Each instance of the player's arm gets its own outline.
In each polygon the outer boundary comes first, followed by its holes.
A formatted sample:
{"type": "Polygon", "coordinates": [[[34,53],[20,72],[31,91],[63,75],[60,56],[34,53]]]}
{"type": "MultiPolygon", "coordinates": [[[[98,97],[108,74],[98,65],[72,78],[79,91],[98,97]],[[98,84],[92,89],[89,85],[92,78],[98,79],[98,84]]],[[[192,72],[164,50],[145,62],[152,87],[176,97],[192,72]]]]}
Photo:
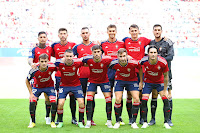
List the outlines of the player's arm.
{"type": "Polygon", "coordinates": [[[164,72],[166,73],[163,73],[164,77],[164,90],[167,90],[168,80],[168,72],[164,72]]]}
{"type": "Polygon", "coordinates": [[[139,85],[139,90],[142,90],[143,86],[143,73],[142,66],[139,70],[139,76],[140,80],[139,85]]]}
{"type": "Polygon", "coordinates": [[[34,70],[37,66],[37,64],[33,63],[33,59],[35,58],[35,48],[33,48],[33,49],[29,51],[28,62],[28,63],[34,70]]]}
{"type": "Polygon", "coordinates": [[[166,40],[166,41],[169,45],[169,47],[168,52],[166,57],[163,57],[168,61],[172,61],[173,59],[174,54],[174,50],[173,46],[174,42],[173,42],[169,39],[166,40]]]}
{"type": "Polygon", "coordinates": [[[32,90],[32,89],[31,85],[29,81],[33,78],[33,74],[31,74],[29,73],[28,77],[27,77],[25,82],[28,89],[30,95],[29,99],[36,99],[36,98],[33,93],[32,90]]]}

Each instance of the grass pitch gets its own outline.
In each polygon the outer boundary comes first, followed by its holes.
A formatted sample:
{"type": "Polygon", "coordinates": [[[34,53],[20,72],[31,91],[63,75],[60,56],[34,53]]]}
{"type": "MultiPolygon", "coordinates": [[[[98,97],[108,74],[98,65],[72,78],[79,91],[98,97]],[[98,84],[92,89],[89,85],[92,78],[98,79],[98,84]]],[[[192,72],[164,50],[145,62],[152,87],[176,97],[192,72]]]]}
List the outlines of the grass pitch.
{"type": "MultiPolygon", "coordinates": [[[[66,132],[81,133],[86,132],[97,133],[95,132],[102,133],[112,132],[119,133],[123,133],[121,132],[128,133],[132,132],[143,133],[163,133],[167,132],[182,133],[200,133],[200,99],[173,99],[173,114],[172,121],[174,125],[172,129],[168,129],[163,128],[163,124],[164,118],[162,109],[163,105],[162,100],[158,99],[158,104],[156,116],[156,125],[151,126],[146,129],[132,129],[128,123],[128,117],[125,105],[125,98],[124,100],[124,104],[122,117],[126,125],[122,126],[118,129],[108,129],[105,125],[106,121],[105,104],[105,99],[96,99],[96,104],[94,116],[94,120],[97,126],[93,126],[89,129],[81,129],[77,126],[71,124],[71,115],[69,107],[69,100],[66,101],[64,108],[64,116],[63,118],[64,124],[63,128],[59,129],[53,129],[48,125],[45,124],[45,108],[44,99],[39,99],[36,114],[36,127],[32,129],[28,129],[27,127],[29,124],[30,119],[29,110],[29,99],[0,99],[0,133],[49,133],[54,132],[52,133],[66,132]]],[[[113,126],[115,122],[114,109],[113,110],[112,116],[113,120],[113,126]]],[[[149,107],[148,120],[150,120],[150,109],[149,107]]],[[[77,119],[78,117],[78,106],[77,108],[77,119]]],[[[138,116],[137,123],[140,121],[138,116]]],[[[150,105],[150,99],[147,104],[150,105]]],[[[138,124],[139,128],[142,126],[138,124]]],[[[113,102],[114,104],[114,99],[113,102]]],[[[86,116],[85,119],[86,121],[86,116]]]]}

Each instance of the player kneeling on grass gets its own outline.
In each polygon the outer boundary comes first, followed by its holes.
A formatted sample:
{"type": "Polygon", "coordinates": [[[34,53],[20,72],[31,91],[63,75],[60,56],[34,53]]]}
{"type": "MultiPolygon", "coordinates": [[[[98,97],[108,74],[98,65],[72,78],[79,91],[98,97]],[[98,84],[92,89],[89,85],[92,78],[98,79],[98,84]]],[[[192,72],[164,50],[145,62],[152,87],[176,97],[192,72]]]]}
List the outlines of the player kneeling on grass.
{"type": "Polygon", "coordinates": [[[139,96],[139,88],[142,89],[143,82],[142,78],[143,74],[142,71],[141,66],[137,60],[131,59],[128,60],[127,50],[123,48],[121,48],[120,50],[119,48],[117,55],[118,59],[113,60],[110,64],[109,67],[110,68],[116,70],[115,79],[115,91],[116,101],[114,106],[116,119],[116,123],[113,128],[117,129],[118,128],[120,127],[120,115],[122,111],[121,101],[123,93],[124,87],[128,92],[129,90],[134,100],[133,107],[132,105],[132,110],[133,120],[131,126],[133,128],[138,128],[137,123],[136,125],[136,120],[139,108],[140,103],[139,96]],[[140,82],[138,86],[138,80],[137,75],[135,71],[136,67],[139,70],[140,82]]]}
{"type": "Polygon", "coordinates": [[[157,46],[151,45],[148,49],[148,56],[143,57],[140,62],[140,64],[144,66],[145,70],[144,79],[144,83],[145,83],[142,94],[142,116],[144,120],[143,126],[140,128],[146,128],[148,127],[147,118],[147,110],[148,112],[147,104],[149,97],[149,96],[152,91],[152,89],[156,89],[159,93],[163,101],[164,105],[163,112],[164,110],[164,126],[166,129],[170,129],[171,128],[168,123],[170,112],[170,108],[169,101],[167,98],[167,94],[168,74],[169,69],[168,68],[167,61],[163,58],[159,56],[158,55],[158,51],[156,47],[157,46]]]}
{"type": "Polygon", "coordinates": [[[36,69],[32,69],[30,70],[26,80],[26,84],[30,94],[30,105],[29,110],[30,108],[30,113],[32,121],[28,127],[28,128],[32,128],[35,127],[35,117],[36,103],[38,98],[41,94],[42,92],[46,93],[49,97],[51,104],[52,107],[51,112],[51,126],[52,128],[56,128],[55,121],[54,123],[56,111],[56,98],[54,86],[54,83],[51,76],[52,73],[57,70],[55,65],[50,63],[48,58],[49,58],[47,54],[41,54],[39,57],[39,66],[36,67],[36,69]],[[29,81],[34,77],[34,82],[33,87],[32,89],[31,85],[29,81]]]}
{"type": "Polygon", "coordinates": [[[56,61],[55,65],[58,67],[61,72],[61,81],[59,90],[58,107],[57,111],[59,124],[58,123],[57,128],[59,128],[63,127],[63,108],[67,94],[70,92],[72,92],[77,100],[79,105],[79,120],[78,125],[80,128],[84,128],[84,126],[82,122],[83,120],[84,112],[85,108],[84,103],[84,97],[80,82],[79,77],[77,74],[78,69],[82,66],[83,66],[83,63],[81,59],[74,58],[73,51],[70,49],[69,49],[65,51],[63,59],[56,60],[56,61]]]}

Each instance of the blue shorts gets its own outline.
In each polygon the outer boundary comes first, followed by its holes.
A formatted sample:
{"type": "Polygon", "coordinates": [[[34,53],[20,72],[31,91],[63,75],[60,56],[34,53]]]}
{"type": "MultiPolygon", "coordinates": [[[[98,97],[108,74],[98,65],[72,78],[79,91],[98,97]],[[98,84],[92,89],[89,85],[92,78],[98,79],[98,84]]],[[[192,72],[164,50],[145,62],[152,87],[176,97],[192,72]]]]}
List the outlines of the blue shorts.
{"type": "Polygon", "coordinates": [[[60,84],[61,77],[59,77],[55,76],[56,81],[55,88],[58,92],[60,84]]]}
{"type": "Polygon", "coordinates": [[[43,91],[45,93],[49,96],[56,96],[55,90],[54,87],[41,88],[37,88],[33,87],[32,90],[33,94],[37,97],[39,97],[43,91]]]}
{"type": "Polygon", "coordinates": [[[139,91],[139,86],[137,81],[128,81],[116,80],[115,83],[115,92],[118,91],[123,91],[124,90],[124,86],[125,87],[127,91],[139,91]]]}
{"type": "Polygon", "coordinates": [[[164,90],[164,83],[159,84],[149,83],[144,83],[144,87],[142,93],[143,94],[150,94],[152,91],[152,89],[155,89],[159,92],[164,90]]]}
{"type": "Polygon", "coordinates": [[[111,92],[110,82],[109,84],[109,82],[105,83],[99,83],[101,84],[93,83],[89,83],[88,81],[88,90],[87,91],[97,92],[97,86],[100,86],[101,90],[103,91],[101,92],[111,92]]]}
{"type": "Polygon", "coordinates": [[[79,78],[79,80],[80,80],[83,92],[84,93],[86,93],[87,88],[88,78],[79,78]]]}
{"type": "Polygon", "coordinates": [[[107,74],[108,76],[111,88],[113,88],[114,87],[115,77],[116,70],[112,69],[110,69],[108,68],[107,74]]]}
{"type": "Polygon", "coordinates": [[[67,87],[60,86],[59,91],[59,99],[63,99],[66,98],[67,94],[70,92],[72,92],[74,94],[75,98],[84,98],[83,92],[81,86],[77,86],[71,87],[73,86],[67,87]]]}

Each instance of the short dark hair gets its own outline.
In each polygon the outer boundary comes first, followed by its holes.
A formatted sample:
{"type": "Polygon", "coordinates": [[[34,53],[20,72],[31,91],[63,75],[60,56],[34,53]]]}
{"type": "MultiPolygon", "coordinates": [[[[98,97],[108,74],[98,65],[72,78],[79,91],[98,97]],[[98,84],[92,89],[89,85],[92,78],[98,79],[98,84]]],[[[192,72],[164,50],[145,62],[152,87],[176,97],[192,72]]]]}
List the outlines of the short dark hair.
{"type": "Polygon", "coordinates": [[[46,53],[42,53],[44,54],[39,55],[39,60],[42,59],[48,59],[49,57],[46,53]]]}
{"type": "Polygon", "coordinates": [[[99,49],[102,51],[102,47],[99,45],[95,45],[92,47],[92,51],[99,49]]]}
{"type": "Polygon", "coordinates": [[[124,53],[124,51],[127,55],[127,50],[124,48],[120,48],[117,53],[118,55],[124,53]]]}
{"type": "Polygon", "coordinates": [[[161,31],[162,30],[162,26],[160,24],[156,24],[153,26],[153,30],[155,27],[161,27],[161,31]]]}
{"type": "Polygon", "coordinates": [[[40,31],[38,34],[38,38],[41,34],[45,34],[47,37],[47,33],[43,31],[40,31]]]}
{"type": "Polygon", "coordinates": [[[117,29],[116,25],[112,24],[111,24],[107,27],[107,31],[109,28],[113,28],[117,29]]]}
{"type": "Polygon", "coordinates": [[[132,24],[129,28],[130,31],[130,28],[137,28],[139,31],[139,29],[138,25],[134,24],[132,24]]]}
{"type": "Polygon", "coordinates": [[[150,45],[147,51],[149,54],[149,52],[151,48],[155,48],[157,51],[158,53],[158,48],[154,45],[150,45]]]}
{"type": "Polygon", "coordinates": [[[64,52],[67,53],[73,53],[73,50],[72,49],[68,49],[64,52]]]}
{"type": "Polygon", "coordinates": [[[64,31],[68,32],[66,28],[60,28],[58,31],[59,34],[61,32],[59,31],[64,31]]]}
{"type": "Polygon", "coordinates": [[[81,30],[88,29],[89,31],[89,28],[87,27],[82,27],[81,30]]]}

